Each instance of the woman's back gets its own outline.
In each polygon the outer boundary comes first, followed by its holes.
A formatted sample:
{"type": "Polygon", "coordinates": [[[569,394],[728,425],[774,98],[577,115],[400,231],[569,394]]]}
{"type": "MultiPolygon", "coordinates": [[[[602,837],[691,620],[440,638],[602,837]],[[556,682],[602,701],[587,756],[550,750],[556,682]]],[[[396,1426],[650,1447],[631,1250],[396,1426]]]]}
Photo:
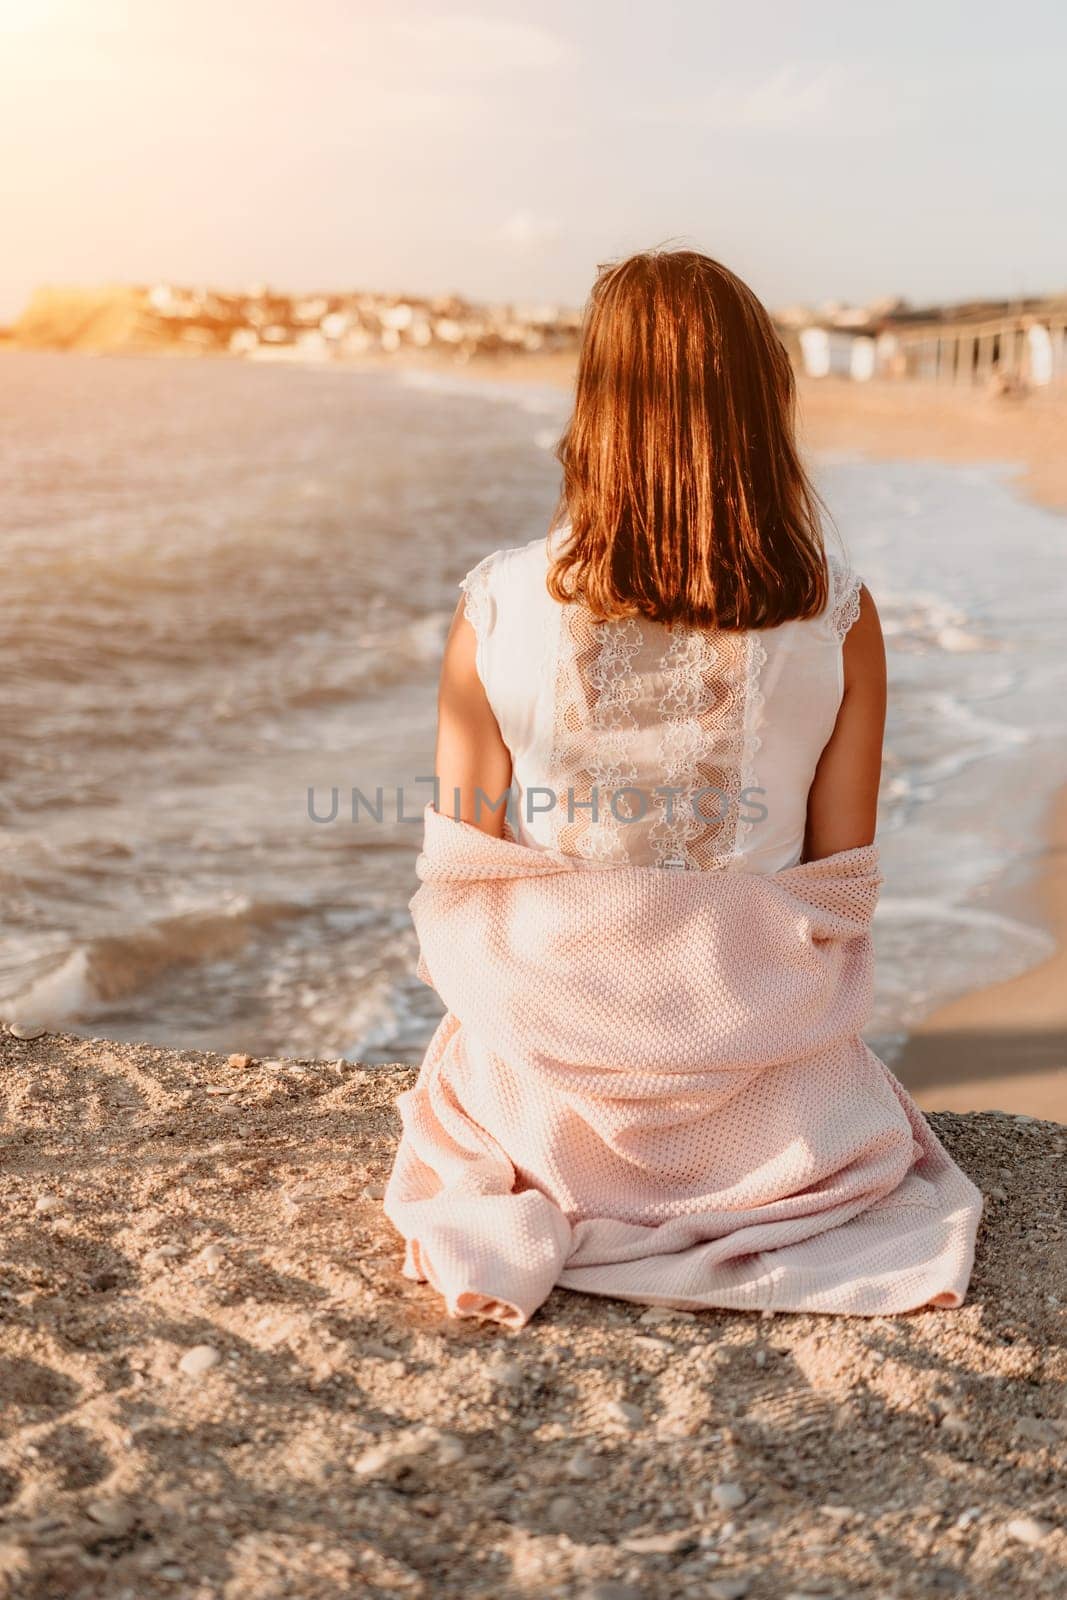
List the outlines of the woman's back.
{"type": "Polygon", "coordinates": [[[843,693],[842,643],[859,610],[859,577],[831,557],[829,602],[821,615],[741,632],[666,624],[632,616],[596,622],[584,604],[557,602],[545,587],[550,558],[567,527],[544,538],[489,554],[462,579],[466,615],[477,637],[476,668],[512,763],[513,804],[507,832],[531,847],[552,848],[594,863],[770,873],[798,863],[803,851],[808,796],[820,757],[834,729],[843,693]]]}
{"type": "Polygon", "coordinates": [[[600,271],[583,324],[573,413],[557,448],[564,482],[547,538],[493,552],[467,574],[445,646],[439,689],[435,802],[428,804],[412,914],[420,941],[419,973],[446,1005],[415,1086],[398,1101],[405,1131],[384,1203],[406,1243],[404,1271],[440,1291],[450,1312],[521,1326],[555,1285],[660,1305],[880,1314],[962,1302],[982,1202],[862,1036],[871,990],[871,921],[880,881],[875,836],[886,693],[884,647],[874,601],[845,563],[826,558],[819,501],[796,450],[792,366],[769,315],[749,289],[718,262],[688,251],[643,253],[600,271]]]}

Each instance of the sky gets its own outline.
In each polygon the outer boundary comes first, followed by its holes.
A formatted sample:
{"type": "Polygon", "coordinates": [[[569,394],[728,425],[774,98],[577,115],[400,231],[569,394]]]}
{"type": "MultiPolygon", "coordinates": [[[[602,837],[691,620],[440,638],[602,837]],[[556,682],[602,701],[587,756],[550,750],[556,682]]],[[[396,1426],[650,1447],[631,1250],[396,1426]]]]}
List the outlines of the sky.
{"type": "Polygon", "coordinates": [[[865,3],[855,0],[778,0],[725,5],[716,0],[555,0],[417,4],[386,0],[0,0],[0,319],[14,317],[36,283],[179,282],[235,289],[262,282],[282,289],[359,288],[501,300],[583,302],[599,263],[656,244],[686,245],[725,260],[770,306],[902,295],[915,302],[1067,291],[1067,209],[1061,152],[1067,147],[1067,8],[1055,0],[865,3]]]}

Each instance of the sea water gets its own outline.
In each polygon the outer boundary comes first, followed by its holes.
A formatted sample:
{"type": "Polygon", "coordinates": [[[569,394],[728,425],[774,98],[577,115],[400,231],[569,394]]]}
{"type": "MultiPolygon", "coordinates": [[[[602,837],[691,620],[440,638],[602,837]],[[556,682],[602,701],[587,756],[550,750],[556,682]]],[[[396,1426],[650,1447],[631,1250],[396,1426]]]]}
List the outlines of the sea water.
{"type": "MultiPolygon", "coordinates": [[[[182,1046],[417,1062],[442,1008],[419,979],[408,908],[434,738],[436,673],[460,578],[485,552],[543,535],[559,492],[553,448],[566,419],[567,395],[554,389],[414,373],[10,353],[0,360],[0,538],[5,578],[0,617],[0,1016],[40,1019],[79,1032],[182,1046]],[[372,800],[383,788],[384,822],[350,814],[353,788],[372,800]],[[337,821],[312,821],[307,794],[325,816],[338,790],[337,821]],[[410,820],[395,819],[398,785],[410,820]]],[[[1004,913],[1002,891],[1030,870],[1049,798],[1066,777],[1067,668],[1062,647],[1063,522],[1014,494],[1008,465],[961,467],[827,455],[815,461],[818,485],[853,560],[877,599],[887,637],[891,690],[880,826],[886,884],[874,927],[879,965],[871,1039],[890,1059],[910,1026],[940,1000],[1041,960],[1051,943],[1039,923],[1004,913]]]]}

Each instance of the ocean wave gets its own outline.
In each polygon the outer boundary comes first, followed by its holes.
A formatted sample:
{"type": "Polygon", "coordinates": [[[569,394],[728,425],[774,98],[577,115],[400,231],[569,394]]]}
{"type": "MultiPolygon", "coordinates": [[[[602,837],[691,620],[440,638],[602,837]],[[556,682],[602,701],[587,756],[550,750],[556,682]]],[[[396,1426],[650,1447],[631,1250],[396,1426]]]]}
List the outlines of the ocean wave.
{"type": "Polygon", "coordinates": [[[953,654],[1003,650],[1003,641],[983,629],[978,620],[957,604],[942,596],[925,591],[896,591],[879,588],[875,597],[885,638],[897,649],[916,651],[934,649],[953,654]]]}
{"type": "Polygon", "coordinates": [[[231,957],[242,951],[251,939],[281,921],[303,915],[303,907],[287,902],[259,902],[219,912],[194,912],[167,918],[125,934],[96,937],[79,947],[70,949],[57,963],[0,1002],[0,1015],[6,1023],[35,1022],[51,1026],[91,1016],[96,1009],[141,993],[173,969],[231,957]]]}
{"type": "Polygon", "coordinates": [[[401,386],[446,395],[504,401],[529,414],[549,416],[564,416],[569,408],[569,397],[557,386],[528,379],[507,380],[451,374],[412,368],[396,373],[394,378],[401,386]]]}

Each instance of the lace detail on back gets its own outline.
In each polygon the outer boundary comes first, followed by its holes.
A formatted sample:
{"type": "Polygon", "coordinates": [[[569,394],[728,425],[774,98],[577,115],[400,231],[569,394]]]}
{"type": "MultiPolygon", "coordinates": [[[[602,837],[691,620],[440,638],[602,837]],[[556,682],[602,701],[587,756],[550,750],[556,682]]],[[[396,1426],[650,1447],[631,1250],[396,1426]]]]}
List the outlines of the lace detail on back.
{"type": "Polygon", "coordinates": [[[706,870],[728,861],[748,826],[742,818],[742,793],[751,783],[751,763],[758,745],[759,671],[766,654],[757,635],[682,628],[633,617],[598,623],[580,603],[564,606],[556,677],[554,737],[548,772],[557,804],[551,815],[556,849],[595,861],[623,862],[634,857],[664,867],[706,870]],[[594,790],[598,799],[595,818],[590,805],[594,790]],[[573,821],[568,814],[568,792],[573,798],[573,821]]]}
{"type": "MultiPolygon", "coordinates": [[[[597,625],[582,606],[565,604],[561,621],[555,700],[554,741],[549,760],[550,779],[557,802],[552,815],[558,850],[596,860],[611,860],[626,855],[620,836],[623,825],[605,802],[608,793],[637,782],[637,767],[625,757],[626,736],[637,728],[633,705],[640,692],[640,680],[629,666],[641,643],[639,624],[631,617],[597,625]],[[600,798],[595,819],[588,804],[594,789],[600,798]],[[575,820],[568,819],[567,791],[574,796],[575,820]]],[[[620,796],[615,808],[619,816],[628,816],[627,796],[620,796]]]]}
{"type": "MultiPolygon", "coordinates": [[[[767,660],[767,651],[758,633],[752,632],[747,636],[748,644],[745,672],[745,695],[741,793],[743,797],[756,786],[755,764],[762,742],[758,730],[763,719],[764,698],[760,685],[762,670],[767,660]]],[[[740,850],[748,836],[755,819],[750,807],[742,801],[743,809],[739,810],[734,840],[734,851],[740,850]]]]}

